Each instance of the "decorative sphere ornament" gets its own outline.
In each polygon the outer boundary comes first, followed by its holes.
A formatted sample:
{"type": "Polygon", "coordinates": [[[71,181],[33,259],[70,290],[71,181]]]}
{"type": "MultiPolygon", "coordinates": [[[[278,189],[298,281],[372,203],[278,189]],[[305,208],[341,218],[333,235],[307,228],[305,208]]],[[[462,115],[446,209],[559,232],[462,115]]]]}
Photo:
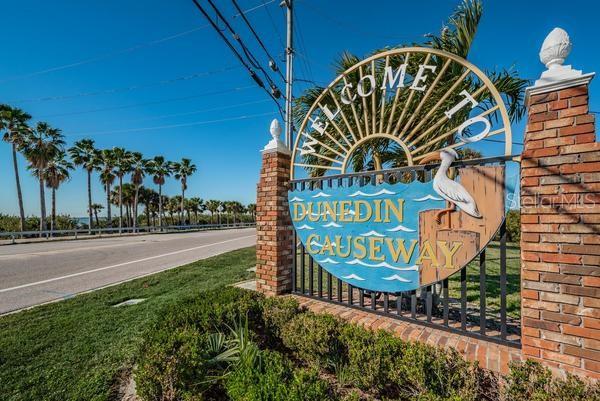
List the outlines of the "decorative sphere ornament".
{"type": "Polygon", "coordinates": [[[282,131],[281,127],[278,120],[277,119],[273,119],[270,126],[270,132],[273,139],[277,141],[279,138],[282,131]]]}
{"type": "Polygon", "coordinates": [[[562,66],[566,58],[571,53],[572,45],[569,36],[566,31],[561,28],[556,27],[548,34],[543,43],[539,54],[541,62],[549,69],[562,66]]]}

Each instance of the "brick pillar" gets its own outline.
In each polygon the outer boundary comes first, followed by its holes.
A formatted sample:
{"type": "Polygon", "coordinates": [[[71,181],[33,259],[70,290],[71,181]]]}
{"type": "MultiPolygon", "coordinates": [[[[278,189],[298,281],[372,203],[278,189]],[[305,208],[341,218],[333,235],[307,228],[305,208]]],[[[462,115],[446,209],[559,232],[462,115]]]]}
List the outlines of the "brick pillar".
{"type": "Polygon", "coordinates": [[[552,73],[545,72],[535,85],[527,90],[528,119],[525,135],[525,149],[522,155],[521,176],[521,217],[522,349],[524,357],[540,361],[557,372],[569,372],[591,378],[600,379],[600,143],[596,143],[594,116],[588,112],[588,86],[594,74],[585,74],[560,64],[561,71],[552,73]]]}
{"type": "Polygon", "coordinates": [[[292,245],[293,229],[290,216],[288,202],[288,196],[290,169],[290,152],[279,139],[280,128],[275,119],[270,128],[274,139],[262,150],[262,165],[259,182],[257,188],[256,218],[257,232],[257,267],[256,272],[257,290],[268,295],[277,295],[291,291],[292,253],[292,245]]]}

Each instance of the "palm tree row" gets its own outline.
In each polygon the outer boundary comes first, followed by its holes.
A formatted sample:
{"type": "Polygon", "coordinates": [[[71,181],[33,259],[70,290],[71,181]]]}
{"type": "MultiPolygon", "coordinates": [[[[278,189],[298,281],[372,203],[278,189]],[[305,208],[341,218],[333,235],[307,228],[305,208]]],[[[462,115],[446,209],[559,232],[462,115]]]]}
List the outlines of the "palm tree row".
{"type": "Polygon", "coordinates": [[[97,214],[102,207],[92,202],[92,173],[95,171],[99,173],[101,183],[106,194],[106,214],[108,227],[112,227],[112,215],[111,200],[112,188],[117,179],[117,203],[119,210],[119,230],[123,228],[123,201],[124,179],[129,174],[134,190],[134,199],[131,212],[133,228],[137,228],[138,205],[140,201],[140,189],[146,176],[152,176],[153,181],[158,187],[158,206],[159,226],[163,225],[163,204],[162,189],[167,177],[174,176],[181,184],[181,195],[178,206],[180,211],[180,223],[183,224],[186,207],[185,191],[188,187],[188,178],[196,172],[197,168],[190,159],[183,158],[180,162],[169,162],[162,156],[157,156],[152,159],[146,159],[140,152],[132,152],[119,147],[108,149],[96,149],[93,139],[83,139],[76,142],[69,149],[65,149],[65,141],[60,129],[51,127],[47,122],[39,122],[34,126],[29,125],[31,116],[23,110],[0,103],[0,132],[3,132],[3,140],[11,145],[14,175],[16,183],[21,232],[25,230],[25,215],[18,163],[18,153],[22,154],[28,162],[28,168],[39,181],[40,203],[40,231],[47,230],[45,188],[52,189],[52,200],[50,229],[54,230],[56,223],[56,192],[61,184],[70,179],[70,172],[76,166],[81,167],[87,174],[87,204],[89,227],[91,232],[95,215],[98,226],[97,214]]]}
{"type": "Polygon", "coordinates": [[[183,212],[184,208],[185,192],[187,188],[187,180],[197,169],[190,159],[183,158],[180,162],[169,162],[162,156],[157,156],[151,159],[145,159],[142,153],[129,151],[120,147],[115,147],[111,149],[96,149],[92,139],[84,139],[76,142],[68,151],[73,161],[77,166],[81,166],[88,173],[88,209],[90,225],[90,230],[92,225],[92,214],[93,206],[91,196],[91,173],[97,170],[100,174],[100,180],[106,195],[106,216],[108,228],[112,228],[112,212],[111,203],[117,205],[119,210],[119,218],[118,222],[119,232],[124,228],[123,210],[124,202],[124,178],[129,174],[134,197],[127,212],[134,216],[129,220],[134,231],[138,226],[138,207],[141,202],[140,191],[146,176],[152,176],[153,181],[158,187],[158,194],[159,226],[163,226],[162,218],[163,214],[162,189],[167,177],[173,176],[181,182],[182,193],[180,207],[183,212]],[[111,191],[116,179],[118,186],[116,196],[111,191]]]}

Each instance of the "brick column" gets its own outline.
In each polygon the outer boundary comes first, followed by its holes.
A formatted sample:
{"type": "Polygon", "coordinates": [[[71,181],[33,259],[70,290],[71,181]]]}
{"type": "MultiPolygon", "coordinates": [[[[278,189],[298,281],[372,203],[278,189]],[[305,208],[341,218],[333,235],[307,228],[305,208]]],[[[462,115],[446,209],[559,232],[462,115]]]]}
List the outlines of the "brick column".
{"type": "Polygon", "coordinates": [[[560,64],[560,72],[546,73],[527,92],[528,119],[525,135],[525,149],[522,156],[521,175],[521,221],[522,345],[523,357],[540,361],[557,372],[569,372],[591,378],[600,379],[600,144],[596,142],[594,116],[588,112],[588,86],[594,74],[585,74],[560,64]]]}
{"type": "Polygon", "coordinates": [[[256,220],[257,230],[257,245],[256,249],[257,261],[256,278],[258,291],[268,295],[277,295],[291,291],[292,251],[292,243],[293,229],[290,216],[288,202],[288,196],[290,169],[290,152],[279,139],[279,125],[275,119],[271,126],[273,140],[262,150],[262,165],[259,182],[257,186],[256,220]]]}

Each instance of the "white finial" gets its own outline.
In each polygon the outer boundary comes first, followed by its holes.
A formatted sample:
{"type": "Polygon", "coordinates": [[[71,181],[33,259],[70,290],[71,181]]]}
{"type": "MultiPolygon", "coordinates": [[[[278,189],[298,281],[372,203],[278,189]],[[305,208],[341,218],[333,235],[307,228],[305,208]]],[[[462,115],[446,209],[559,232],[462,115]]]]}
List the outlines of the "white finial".
{"type": "Polygon", "coordinates": [[[282,130],[279,122],[277,119],[273,119],[270,125],[270,133],[273,139],[264,147],[263,152],[271,152],[275,151],[277,152],[289,154],[289,150],[280,138],[282,130]]]}
{"type": "Polygon", "coordinates": [[[541,62],[549,69],[559,68],[564,64],[565,60],[571,52],[572,46],[568,33],[564,30],[562,28],[556,27],[548,34],[543,43],[539,54],[541,62]]]}
{"type": "Polygon", "coordinates": [[[582,74],[582,71],[573,69],[571,65],[565,65],[565,60],[569,55],[572,49],[572,43],[566,31],[557,27],[552,30],[544,40],[539,53],[540,60],[545,65],[547,69],[543,71],[539,79],[535,81],[534,85],[526,90],[526,99],[532,94],[543,93],[585,84],[589,82],[595,73],[582,74]]]}
{"type": "Polygon", "coordinates": [[[278,120],[277,119],[273,119],[270,126],[270,133],[274,140],[278,140],[280,137],[282,130],[278,120]]]}

